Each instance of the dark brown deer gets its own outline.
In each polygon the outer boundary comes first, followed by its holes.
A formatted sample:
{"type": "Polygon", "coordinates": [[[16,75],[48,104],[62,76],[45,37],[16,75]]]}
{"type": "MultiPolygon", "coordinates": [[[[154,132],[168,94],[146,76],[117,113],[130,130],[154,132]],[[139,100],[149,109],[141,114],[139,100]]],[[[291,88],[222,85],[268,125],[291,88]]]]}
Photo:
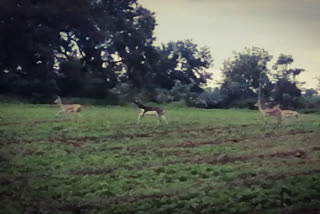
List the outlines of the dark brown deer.
{"type": "Polygon", "coordinates": [[[165,110],[159,107],[154,107],[146,106],[141,103],[137,100],[136,99],[132,102],[135,103],[137,105],[140,110],[140,113],[138,114],[137,123],[140,123],[141,119],[142,118],[146,115],[151,116],[157,116],[159,120],[158,121],[158,125],[162,120],[162,119],[167,123],[166,117],[164,116],[165,110]]]}

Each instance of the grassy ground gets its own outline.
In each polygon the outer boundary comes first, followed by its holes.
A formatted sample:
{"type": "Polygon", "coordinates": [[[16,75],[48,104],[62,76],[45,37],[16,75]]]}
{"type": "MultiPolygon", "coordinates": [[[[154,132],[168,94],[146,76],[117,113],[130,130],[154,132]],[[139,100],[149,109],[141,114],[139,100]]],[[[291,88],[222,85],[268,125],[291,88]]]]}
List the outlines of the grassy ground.
{"type": "Polygon", "coordinates": [[[156,119],[150,117],[143,119],[141,124],[135,125],[137,110],[134,106],[124,107],[86,107],[80,116],[65,115],[55,116],[57,109],[51,105],[0,104],[0,209],[1,213],[133,213],[147,214],[156,213],[191,213],[317,213],[320,209],[320,115],[303,115],[298,119],[287,119],[279,127],[273,119],[263,122],[257,111],[241,110],[207,110],[166,106],[168,125],[156,126],[156,119]]]}

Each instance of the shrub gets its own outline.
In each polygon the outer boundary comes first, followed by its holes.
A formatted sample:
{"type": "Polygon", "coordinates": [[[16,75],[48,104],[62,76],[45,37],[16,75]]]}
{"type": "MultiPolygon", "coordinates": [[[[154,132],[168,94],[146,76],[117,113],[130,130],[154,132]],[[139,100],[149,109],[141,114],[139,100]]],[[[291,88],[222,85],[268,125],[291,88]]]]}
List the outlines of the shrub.
{"type": "Polygon", "coordinates": [[[300,112],[303,113],[319,113],[320,115],[320,95],[314,95],[312,96],[305,96],[301,97],[299,101],[301,104],[301,108],[300,112]]]}

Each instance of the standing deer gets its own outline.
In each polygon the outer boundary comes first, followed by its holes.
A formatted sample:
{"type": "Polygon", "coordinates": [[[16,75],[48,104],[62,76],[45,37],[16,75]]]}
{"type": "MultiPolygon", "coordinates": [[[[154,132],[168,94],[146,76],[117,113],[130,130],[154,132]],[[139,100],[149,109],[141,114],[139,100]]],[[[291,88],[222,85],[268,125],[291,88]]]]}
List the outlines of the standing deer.
{"type": "Polygon", "coordinates": [[[144,105],[137,100],[134,100],[133,103],[135,103],[138,107],[140,109],[140,113],[138,114],[137,123],[140,123],[141,117],[142,119],[145,115],[152,116],[157,116],[159,120],[158,121],[158,125],[162,120],[162,119],[167,123],[168,123],[165,116],[164,115],[165,110],[159,107],[149,107],[144,105]]]}
{"type": "Polygon", "coordinates": [[[264,117],[264,118],[267,116],[273,116],[277,118],[279,123],[281,122],[283,118],[294,117],[298,118],[299,114],[298,112],[289,110],[283,110],[281,109],[279,104],[278,104],[272,108],[267,108],[263,109],[261,103],[261,85],[262,73],[260,73],[259,85],[258,98],[258,102],[254,105],[257,106],[259,110],[264,117]]]}
{"type": "Polygon", "coordinates": [[[62,104],[61,99],[58,95],[58,97],[54,102],[55,103],[59,105],[60,109],[61,110],[56,113],[56,115],[57,115],[63,112],[70,112],[68,113],[76,112],[80,112],[82,109],[84,107],[78,104],[62,104]]]}

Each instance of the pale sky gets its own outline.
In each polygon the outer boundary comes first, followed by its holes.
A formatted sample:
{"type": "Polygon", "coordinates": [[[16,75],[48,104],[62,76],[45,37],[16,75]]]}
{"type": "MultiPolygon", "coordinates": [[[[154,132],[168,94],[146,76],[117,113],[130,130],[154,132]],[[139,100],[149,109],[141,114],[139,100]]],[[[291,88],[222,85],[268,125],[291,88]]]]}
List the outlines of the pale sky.
{"type": "Polygon", "coordinates": [[[270,64],[270,68],[280,53],[292,55],[294,59],[293,67],[304,68],[306,71],[300,75],[299,80],[306,81],[305,88],[316,87],[317,82],[314,77],[320,76],[320,0],[139,0],[139,3],[144,7],[156,13],[156,17],[157,25],[155,30],[156,44],[166,43],[170,41],[174,41],[188,39],[192,39],[201,46],[208,46],[211,50],[214,61],[213,71],[214,83],[221,78],[221,72],[222,62],[227,58],[233,56],[232,51],[242,51],[246,47],[250,47],[255,46],[266,49],[274,58],[270,64]]]}

